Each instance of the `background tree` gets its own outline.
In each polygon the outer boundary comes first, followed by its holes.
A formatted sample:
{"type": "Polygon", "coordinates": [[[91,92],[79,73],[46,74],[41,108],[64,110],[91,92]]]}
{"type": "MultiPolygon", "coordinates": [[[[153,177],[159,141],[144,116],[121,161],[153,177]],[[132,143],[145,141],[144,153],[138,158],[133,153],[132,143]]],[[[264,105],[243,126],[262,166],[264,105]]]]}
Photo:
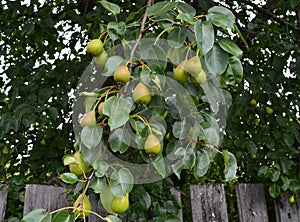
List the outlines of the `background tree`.
{"type": "MultiPolygon", "coordinates": [[[[88,1],[47,1],[43,2],[32,0],[30,4],[20,1],[3,1],[0,9],[2,77],[0,95],[0,166],[0,182],[10,185],[10,193],[7,217],[21,217],[24,185],[30,183],[62,184],[56,177],[67,169],[62,162],[62,157],[73,150],[74,137],[71,119],[72,93],[82,73],[93,58],[84,52],[88,40],[99,37],[104,27],[112,19],[102,5],[92,0],[88,1]]],[[[244,51],[243,60],[244,76],[242,85],[229,87],[233,98],[223,145],[237,156],[239,168],[237,181],[268,183],[270,196],[275,197],[285,192],[298,196],[300,187],[299,168],[299,81],[300,66],[299,43],[300,17],[298,0],[281,1],[271,0],[261,3],[244,0],[238,1],[225,1],[194,1],[190,3],[197,10],[197,14],[205,14],[213,5],[221,5],[227,7],[235,14],[242,38],[238,45],[244,51]]],[[[139,1],[110,1],[120,5],[119,21],[132,22],[132,26],[141,21],[146,3],[139,1]]],[[[192,180],[183,176],[179,184],[213,181],[223,182],[222,168],[216,164],[211,166],[208,175],[199,180],[192,180]]],[[[166,184],[162,182],[147,188],[148,193],[157,200],[168,193],[166,184]]],[[[140,212],[142,216],[146,212],[140,212]]]]}

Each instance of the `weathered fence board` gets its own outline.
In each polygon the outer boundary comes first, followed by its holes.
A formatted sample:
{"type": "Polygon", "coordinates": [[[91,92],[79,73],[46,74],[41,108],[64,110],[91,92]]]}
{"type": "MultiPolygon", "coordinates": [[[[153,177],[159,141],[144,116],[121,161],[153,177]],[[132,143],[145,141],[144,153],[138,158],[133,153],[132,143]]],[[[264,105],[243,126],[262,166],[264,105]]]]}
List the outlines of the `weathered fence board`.
{"type": "Polygon", "coordinates": [[[37,208],[42,208],[46,210],[46,212],[50,212],[57,209],[68,206],[67,205],[66,194],[66,188],[53,186],[45,185],[28,184],[26,187],[24,206],[23,214],[25,215],[29,212],[37,208]]]}
{"type": "Polygon", "coordinates": [[[264,185],[262,184],[238,184],[236,187],[237,200],[239,213],[241,222],[268,222],[268,215],[266,202],[264,189],[264,185]]]}
{"type": "Polygon", "coordinates": [[[192,211],[192,216],[193,222],[227,222],[228,220],[226,202],[224,188],[223,184],[213,184],[203,185],[197,184],[199,185],[191,185],[190,188],[191,203],[192,211]]]}
{"type": "Polygon", "coordinates": [[[7,201],[8,187],[4,185],[1,185],[0,183],[0,221],[4,221],[5,215],[5,213],[7,201]]]}
{"type": "Polygon", "coordinates": [[[300,216],[299,201],[292,206],[290,204],[288,200],[289,196],[287,195],[285,195],[275,200],[275,209],[276,221],[279,222],[299,222],[300,220],[300,216]]]}
{"type": "MultiPolygon", "coordinates": [[[[181,205],[181,193],[174,189],[171,189],[171,192],[172,194],[180,205],[181,205]]],[[[178,213],[178,217],[179,217],[182,222],[183,220],[183,213],[181,208],[178,213]]]]}

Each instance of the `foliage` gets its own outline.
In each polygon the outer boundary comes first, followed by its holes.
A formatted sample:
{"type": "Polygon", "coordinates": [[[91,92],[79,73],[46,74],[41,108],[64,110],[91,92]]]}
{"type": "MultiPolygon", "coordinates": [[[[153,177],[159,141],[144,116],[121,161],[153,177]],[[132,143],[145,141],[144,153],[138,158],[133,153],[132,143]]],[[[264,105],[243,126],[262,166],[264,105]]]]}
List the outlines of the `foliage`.
{"type": "MultiPolygon", "coordinates": [[[[177,174],[180,178],[173,177],[153,183],[124,188],[130,192],[131,204],[126,217],[138,221],[147,220],[160,221],[175,215],[179,207],[169,191],[171,187],[182,188],[184,184],[203,182],[221,182],[232,178],[228,165],[232,159],[232,155],[224,150],[228,150],[236,156],[239,167],[237,181],[244,182],[263,182],[267,184],[272,198],[288,191],[298,197],[300,180],[298,171],[299,143],[299,46],[299,22],[296,15],[299,11],[299,1],[291,0],[286,5],[279,1],[268,1],[264,6],[245,0],[240,2],[225,0],[218,3],[211,1],[195,1],[189,4],[170,2],[157,2],[146,10],[151,19],[144,25],[149,26],[147,37],[171,40],[183,44],[190,43],[191,51],[197,51],[206,67],[210,82],[216,76],[221,78],[221,85],[226,86],[232,96],[232,104],[227,116],[228,120],[222,146],[213,159],[201,144],[196,145],[198,153],[192,154],[197,161],[188,161],[198,168],[192,172],[181,165],[177,174]],[[266,106],[275,110],[271,115],[266,114],[266,106]],[[240,74],[243,67],[244,77],[240,74]],[[255,98],[256,104],[250,103],[255,98]]],[[[108,34],[101,36],[107,50],[121,44],[123,40],[137,40],[146,6],[144,1],[109,1],[46,1],[42,3],[36,0],[32,0],[29,5],[18,1],[3,1],[0,14],[1,52],[2,67],[0,98],[0,166],[0,182],[10,185],[10,189],[7,218],[22,218],[22,202],[24,198],[24,185],[28,183],[45,183],[62,185],[62,181],[72,184],[78,183],[79,178],[67,171],[62,159],[65,154],[70,154],[74,149],[75,135],[83,129],[78,126],[73,133],[72,117],[72,105],[74,101],[74,91],[82,73],[89,77],[86,67],[96,67],[92,56],[85,53],[85,47],[90,39],[98,38],[103,33],[108,34]]],[[[116,95],[110,97],[110,106],[106,106],[107,123],[110,128],[115,128],[111,143],[119,145],[112,152],[117,152],[119,157],[126,156],[129,148],[118,140],[119,130],[123,123],[118,121],[117,117],[122,116],[123,121],[140,124],[140,120],[132,117],[131,114],[144,106],[135,107],[135,111],[119,109],[118,115],[111,111],[118,102],[125,102],[116,95]]],[[[149,72],[140,65],[133,70],[136,78],[143,71],[153,77],[158,74],[172,77],[172,71],[182,58],[178,58],[175,48],[179,45],[173,44],[174,50],[169,53],[162,51],[163,47],[153,47],[152,53],[159,56],[158,50],[172,58],[171,62],[146,61],[150,68],[149,72]]],[[[104,162],[91,165],[97,169],[88,191],[99,193],[106,182],[102,179],[108,167],[104,162]]],[[[122,57],[116,47],[116,53],[111,52],[107,67],[103,72],[106,78],[111,75],[116,64],[127,63],[128,57],[122,57]]],[[[183,127],[180,121],[172,125],[171,112],[167,112],[167,126],[165,131],[171,131],[171,140],[175,140],[176,131],[183,127]]],[[[215,100],[215,95],[205,99],[198,99],[199,110],[204,109],[203,103],[211,113],[215,100]]],[[[98,137],[105,138],[110,131],[86,127],[81,135],[96,131],[98,137]]],[[[190,83],[178,85],[191,86],[193,90],[201,89],[201,96],[215,92],[212,88],[196,87],[190,83]]],[[[87,147],[95,146],[97,142],[94,137],[82,137],[81,142],[87,147]]],[[[73,221],[74,217],[62,211],[55,217],[73,221]]],[[[153,167],[160,175],[164,173],[159,161],[153,167]]],[[[45,215],[42,209],[33,213],[48,220],[50,214],[45,215]]],[[[189,157],[189,153],[181,149],[175,154],[189,157]]],[[[145,154],[134,161],[148,161],[145,154]]],[[[122,178],[123,172],[117,167],[117,178],[122,178]]],[[[136,128],[146,135],[148,128],[143,125],[144,129],[136,128]]],[[[119,89],[123,87],[111,81],[107,85],[115,85],[119,89]]],[[[165,141],[163,147],[165,153],[169,141],[165,141]]],[[[151,88],[160,87],[152,81],[151,88]]],[[[164,116],[163,109],[155,115],[164,116]]],[[[111,221],[117,220],[115,216],[110,215],[111,221]]],[[[134,155],[139,156],[141,151],[136,151],[134,155]]],[[[121,184],[116,180],[116,187],[121,184]]],[[[90,90],[100,86],[92,86],[90,90]]],[[[91,162],[86,155],[85,160],[91,162]]],[[[121,138],[127,138],[125,133],[121,138]]]]}

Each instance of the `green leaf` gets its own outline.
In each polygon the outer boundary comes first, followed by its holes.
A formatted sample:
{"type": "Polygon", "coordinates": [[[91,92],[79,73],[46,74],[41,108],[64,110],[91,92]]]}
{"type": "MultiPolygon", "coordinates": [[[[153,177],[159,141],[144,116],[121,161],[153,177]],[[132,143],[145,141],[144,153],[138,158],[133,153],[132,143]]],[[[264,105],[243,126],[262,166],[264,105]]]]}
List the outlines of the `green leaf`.
{"type": "Polygon", "coordinates": [[[96,170],[95,175],[98,177],[103,177],[106,173],[109,167],[108,163],[107,162],[98,160],[99,161],[95,161],[93,164],[93,168],[96,170]]]}
{"type": "Polygon", "coordinates": [[[199,20],[195,23],[194,27],[196,39],[197,43],[201,53],[201,55],[204,55],[208,53],[212,48],[214,44],[214,29],[212,25],[209,21],[203,21],[199,20]]]}
{"type": "Polygon", "coordinates": [[[114,215],[107,215],[109,216],[105,217],[106,221],[111,222],[121,222],[123,221],[116,216],[114,215]]]}
{"type": "Polygon", "coordinates": [[[234,41],[229,38],[225,38],[223,39],[219,39],[218,42],[219,46],[224,50],[229,53],[235,56],[240,59],[242,57],[243,53],[243,52],[234,41]]]}
{"type": "Polygon", "coordinates": [[[196,15],[196,11],[194,7],[191,6],[191,5],[184,2],[178,2],[177,7],[177,8],[181,13],[185,14],[189,14],[194,17],[196,15]]]}
{"type": "Polygon", "coordinates": [[[93,179],[91,181],[89,188],[93,189],[95,193],[100,193],[105,189],[107,184],[106,181],[105,177],[97,178],[99,177],[93,177],[93,179]]]}
{"type": "Polygon", "coordinates": [[[125,62],[123,58],[119,56],[112,56],[110,57],[109,57],[105,65],[104,70],[102,74],[105,76],[112,76],[115,70],[120,66],[125,64],[125,62]]]}
{"type": "Polygon", "coordinates": [[[166,168],[163,156],[162,155],[159,159],[159,160],[152,162],[153,165],[157,171],[162,177],[163,178],[165,178],[166,174],[166,168]]]}
{"type": "Polygon", "coordinates": [[[276,184],[272,184],[269,188],[269,193],[272,198],[276,198],[279,197],[281,190],[280,186],[276,184]]]}
{"type": "Polygon", "coordinates": [[[169,32],[168,37],[169,42],[168,42],[171,47],[178,48],[183,46],[186,36],[186,29],[185,27],[181,27],[179,28],[175,28],[169,32]]]}
{"type": "Polygon", "coordinates": [[[100,2],[103,7],[108,11],[114,14],[115,15],[119,14],[120,12],[120,7],[117,5],[113,3],[103,0],[100,1],[100,2]]]}
{"type": "Polygon", "coordinates": [[[108,213],[115,214],[115,213],[111,208],[111,203],[113,199],[113,197],[114,197],[112,193],[109,185],[106,185],[106,186],[100,194],[100,198],[102,205],[104,208],[108,213]]]}
{"type": "Polygon", "coordinates": [[[295,179],[291,179],[289,186],[289,190],[290,190],[295,193],[299,191],[300,189],[300,182],[295,179]]]}
{"type": "Polygon", "coordinates": [[[103,109],[103,114],[109,116],[108,122],[111,131],[123,125],[128,121],[131,105],[128,99],[123,97],[111,96],[105,103],[103,109]]]}
{"type": "Polygon", "coordinates": [[[34,23],[30,22],[26,23],[26,24],[23,29],[21,33],[21,35],[25,35],[25,36],[29,35],[34,31],[35,25],[34,23]]]}
{"type": "Polygon", "coordinates": [[[73,184],[79,181],[78,177],[74,174],[72,173],[64,173],[58,176],[60,177],[57,177],[66,183],[71,184],[73,184]]]}
{"type": "Polygon", "coordinates": [[[113,152],[120,152],[121,154],[125,153],[128,149],[128,148],[131,143],[131,135],[128,131],[128,129],[124,126],[123,128],[119,128],[114,130],[110,135],[109,137],[109,141],[110,147],[113,152]]]}
{"type": "Polygon", "coordinates": [[[293,145],[295,141],[295,139],[294,134],[290,133],[286,133],[283,135],[283,139],[286,145],[290,147],[293,146],[293,145]]]}
{"type": "Polygon", "coordinates": [[[114,41],[118,39],[123,39],[124,36],[126,31],[126,26],[125,22],[117,22],[119,23],[113,22],[109,22],[107,27],[107,31],[111,39],[114,41]]]}
{"type": "Polygon", "coordinates": [[[169,215],[171,214],[167,215],[164,219],[164,222],[181,222],[182,220],[177,216],[179,215],[169,215]]]}
{"type": "Polygon", "coordinates": [[[76,217],[75,213],[70,213],[70,214],[66,211],[61,211],[57,213],[53,219],[53,221],[51,222],[75,222],[75,217],[76,217]]]}
{"type": "Polygon", "coordinates": [[[223,81],[229,84],[234,85],[238,84],[242,81],[243,75],[243,67],[240,60],[235,56],[231,56],[228,61],[229,63],[225,73],[222,76],[223,81]]]}
{"type": "Polygon", "coordinates": [[[219,46],[215,45],[214,45],[212,49],[206,54],[204,56],[206,64],[207,67],[210,72],[216,76],[221,75],[226,69],[229,61],[227,53],[222,50],[219,46]]]}
{"type": "Polygon", "coordinates": [[[157,3],[156,3],[149,7],[146,12],[147,12],[148,16],[159,15],[163,14],[175,8],[177,4],[176,2],[159,2],[157,3]]]}
{"type": "Polygon", "coordinates": [[[113,171],[113,172],[110,177],[110,188],[114,196],[123,196],[127,193],[128,193],[132,190],[134,181],[133,176],[128,168],[122,168],[118,171],[113,171]]]}
{"type": "Polygon", "coordinates": [[[229,27],[230,28],[234,28],[235,18],[234,14],[228,9],[224,7],[220,6],[214,6],[208,10],[207,20],[214,24],[215,26],[224,28],[225,29],[229,27]]]}
{"type": "Polygon", "coordinates": [[[102,128],[99,126],[94,127],[90,126],[85,126],[82,130],[81,135],[80,135],[82,143],[88,148],[90,149],[95,147],[100,143],[102,136],[102,128]]]}
{"type": "Polygon", "coordinates": [[[194,175],[196,178],[204,176],[207,172],[210,164],[210,160],[208,155],[206,151],[204,150],[200,150],[202,151],[197,151],[197,159],[196,164],[193,170],[194,175]]]}
{"type": "Polygon", "coordinates": [[[21,221],[22,222],[51,222],[51,214],[47,213],[45,213],[45,211],[46,210],[38,208],[40,209],[36,209],[30,212],[25,216],[23,218],[21,221]]]}
{"type": "Polygon", "coordinates": [[[226,180],[229,181],[235,178],[236,177],[237,165],[237,161],[235,157],[232,153],[225,150],[222,151],[222,152],[225,164],[224,172],[226,180]]]}
{"type": "Polygon", "coordinates": [[[143,208],[148,209],[150,208],[151,204],[152,200],[151,202],[151,197],[148,192],[144,189],[142,191],[138,190],[140,191],[139,195],[140,195],[139,201],[141,206],[143,206],[143,208]]]}

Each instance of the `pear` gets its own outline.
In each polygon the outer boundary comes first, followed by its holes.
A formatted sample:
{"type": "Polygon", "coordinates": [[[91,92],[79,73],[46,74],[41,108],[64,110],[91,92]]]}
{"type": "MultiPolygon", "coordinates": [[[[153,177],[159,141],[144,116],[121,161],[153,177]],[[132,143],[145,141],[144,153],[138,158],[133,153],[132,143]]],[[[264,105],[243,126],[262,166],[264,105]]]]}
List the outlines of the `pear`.
{"type": "Polygon", "coordinates": [[[147,138],[144,145],[145,152],[148,154],[155,154],[155,155],[159,153],[160,153],[161,149],[161,145],[160,142],[156,136],[152,134],[150,134],[147,138]]]}
{"type": "Polygon", "coordinates": [[[87,52],[95,57],[99,55],[103,52],[103,44],[101,40],[99,39],[94,39],[89,42],[88,42],[86,50],[87,52]]]}
{"type": "Polygon", "coordinates": [[[151,100],[151,95],[150,90],[147,88],[148,87],[141,82],[137,84],[137,85],[134,89],[132,94],[133,98],[136,103],[141,103],[148,104],[151,100]]]}
{"type": "Polygon", "coordinates": [[[206,80],[206,74],[204,70],[202,68],[201,70],[196,76],[192,77],[197,82],[195,83],[203,84],[206,80]]]}
{"type": "Polygon", "coordinates": [[[130,74],[129,70],[127,66],[124,65],[119,67],[114,71],[114,79],[116,82],[120,82],[125,83],[129,81],[130,79],[130,74]]]}
{"type": "Polygon", "coordinates": [[[82,205],[78,205],[80,204],[80,200],[82,199],[82,194],[80,194],[72,206],[76,208],[76,215],[79,215],[81,217],[86,217],[90,215],[90,211],[92,210],[91,202],[89,201],[88,196],[85,195],[82,202],[82,205]]]}
{"type": "Polygon", "coordinates": [[[101,102],[98,106],[98,114],[101,115],[103,114],[103,109],[105,102],[101,102]]]}
{"type": "Polygon", "coordinates": [[[186,60],[182,62],[174,69],[174,79],[180,82],[186,82],[188,79],[188,74],[185,70],[184,68],[186,61],[186,60]]]}
{"type": "Polygon", "coordinates": [[[95,57],[94,58],[95,63],[99,66],[101,67],[105,66],[106,63],[108,59],[108,53],[107,55],[106,51],[102,50],[104,51],[99,55],[95,57]]]}
{"type": "Polygon", "coordinates": [[[89,165],[86,163],[84,161],[80,152],[76,152],[74,155],[75,160],[76,158],[76,163],[71,163],[69,166],[70,172],[71,172],[76,175],[79,176],[83,175],[83,174],[88,172],[89,170],[89,165]]]}
{"type": "Polygon", "coordinates": [[[83,117],[80,123],[82,127],[87,126],[96,126],[96,120],[95,111],[93,110],[88,112],[83,116],[83,117]]]}
{"type": "Polygon", "coordinates": [[[199,56],[195,56],[191,58],[186,61],[184,67],[185,71],[194,77],[198,75],[202,69],[201,61],[200,60],[199,56]]]}
{"type": "Polygon", "coordinates": [[[126,195],[124,197],[120,196],[114,196],[112,201],[111,204],[111,209],[116,213],[120,214],[124,212],[128,209],[129,205],[129,195],[127,192],[126,195]]]}

